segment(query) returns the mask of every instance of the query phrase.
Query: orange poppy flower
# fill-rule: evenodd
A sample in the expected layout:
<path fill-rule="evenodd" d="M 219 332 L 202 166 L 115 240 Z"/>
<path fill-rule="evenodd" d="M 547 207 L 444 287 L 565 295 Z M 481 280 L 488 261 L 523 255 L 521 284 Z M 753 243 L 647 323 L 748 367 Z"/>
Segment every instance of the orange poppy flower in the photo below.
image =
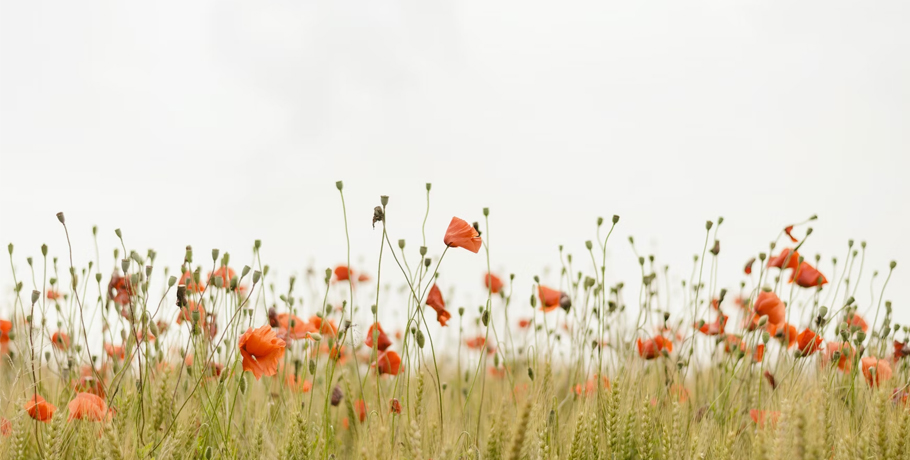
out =
<path fill-rule="evenodd" d="M 532 323 L 530 319 L 520 319 L 518 322 L 518 327 L 522 329 L 526 329 L 526 328 L 530 327 L 531 323 Z"/>
<path fill-rule="evenodd" d="M 48 290 L 46 294 L 47 299 L 50 300 L 55 300 L 59 299 L 63 297 L 59 292 L 52 290 Z"/>
<path fill-rule="evenodd" d="M 791 283 L 795 281 L 797 285 L 806 288 L 821 286 L 828 283 L 827 278 L 815 268 L 804 260 L 795 271 L 791 275 L 789 282 Z"/>
<path fill-rule="evenodd" d="M 900 342 L 895 339 L 893 343 L 894 351 L 894 360 L 896 361 L 910 355 L 910 342 Z"/>
<path fill-rule="evenodd" d="M 764 428 L 765 422 L 767 421 L 773 425 L 777 423 L 780 417 L 780 412 L 776 411 L 768 411 L 752 409 L 750 412 L 750 417 L 760 428 Z"/>
<path fill-rule="evenodd" d="M 372 348 L 374 344 L 373 339 L 374 331 L 378 330 L 378 338 L 376 342 L 377 349 L 380 351 L 384 351 L 392 345 L 392 343 L 381 327 L 379 322 L 375 323 L 368 329 L 366 337 L 364 341 L 365 345 Z"/>
<path fill-rule="evenodd" d="M 746 350 L 746 345 L 744 340 L 740 336 L 732 334 L 727 334 L 724 340 L 724 351 L 727 353 L 731 353 L 734 351 L 739 350 L 745 352 Z"/>
<path fill-rule="evenodd" d="M 48 402 L 41 396 L 37 394 L 34 394 L 26 403 L 23 407 L 32 418 L 46 423 L 50 421 L 53 415 L 56 410 L 55 406 Z"/>
<path fill-rule="evenodd" d="M 640 338 L 637 339 L 637 344 L 638 354 L 643 358 L 647 360 L 654 359 L 661 356 L 663 349 L 671 353 L 673 349 L 673 345 L 671 341 L 662 336 L 657 336 L 653 338 L 644 340 Z"/>
<path fill-rule="evenodd" d="M 476 229 L 465 221 L 457 217 L 453 217 L 444 236 L 444 243 L 450 247 L 459 247 L 464 248 L 474 253 L 478 253 L 482 245 L 482 241 Z"/>
<path fill-rule="evenodd" d="M 180 313 L 176 320 L 176 324 L 181 324 L 185 321 L 193 322 L 193 312 L 199 312 L 198 324 L 200 324 L 205 320 L 206 312 L 204 305 L 200 302 L 199 304 L 189 299 L 186 306 L 180 308 Z"/>
<path fill-rule="evenodd" d="M 323 336 L 330 337 L 336 337 L 338 330 L 337 326 L 333 320 L 322 321 L 324 320 L 318 316 L 315 315 L 310 317 L 309 321 L 311 325 L 310 327 L 317 332 Z"/>
<path fill-rule="evenodd" d="M 758 344 L 755 349 L 753 353 L 753 362 L 758 363 L 760 363 L 763 359 L 764 354 L 765 350 L 765 344 Z"/>
<path fill-rule="evenodd" d="M 378 356 L 377 364 L 372 365 L 374 366 L 380 374 L 398 375 L 401 369 L 401 359 L 397 352 L 389 350 L 382 353 Z"/>
<path fill-rule="evenodd" d="M 337 281 L 345 281 L 349 280 L 352 275 L 353 277 L 354 272 L 347 267 L 343 265 L 339 265 L 334 269 L 334 273 Z"/>
<path fill-rule="evenodd" d="M 790 238 L 791 242 L 796 243 L 798 243 L 798 241 L 792 234 L 792 232 L 794 227 L 795 226 L 791 225 L 784 228 L 784 230 L 785 234 Z"/>
<path fill-rule="evenodd" d="M 788 348 L 792 348 L 796 343 L 798 334 L 796 327 L 790 324 L 786 323 L 779 325 L 774 325 L 770 323 L 766 325 L 766 329 L 772 337 L 777 338 L 780 342 Z"/>
<path fill-rule="evenodd" d="M 826 344 L 825 355 L 826 361 L 829 362 L 834 359 L 834 354 L 838 352 L 838 360 L 837 365 L 839 370 L 845 373 L 849 373 L 851 371 L 853 358 L 855 354 L 855 349 L 850 343 L 846 342 L 842 343 L 836 342 L 829 342 Z"/>
<path fill-rule="evenodd" d="M 198 284 L 195 280 L 194 273 L 188 270 L 181 276 L 177 284 L 180 285 L 185 285 L 187 292 L 194 293 L 202 292 L 205 288 L 205 284 L 200 281 Z"/>
<path fill-rule="evenodd" d="M 121 360 L 125 359 L 125 348 L 121 345 L 113 345 L 109 343 L 104 343 L 104 349 L 107 354 L 112 358 L 116 358 Z"/>
<path fill-rule="evenodd" d="M 721 335 L 724 333 L 726 323 L 728 319 L 728 315 L 720 315 L 713 323 L 709 324 L 705 323 L 700 326 L 696 323 L 695 326 L 700 332 L 706 335 L 712 336 Z"/>
<path fill-rule="evenodd" d="M 11 321 L 5 320 L 0 320 L 0 342 L 5 343 L 9 342 L 10 338 L 9 334 L 11 331 L 13 325 Z"/>
<path fill-rule="evenodd" d="M 473 349 L 480 349 L 484 347 L 485 343 L 485 337 L 479 336 L 471 339 L 465 339 L 465 343 L 468 348 Z"/>
<path fill-rule="evenodd" d="M 580 383 L 575 386 L 573 391 L 579 396 L 586 395 L 591 395 L 595 392 L 596 388 L 596 375 L 595 378 L 589 379 L 585 382 L 584 387 Z M 610 387 L 609 379 L 605 376 L 603 376 L 602 379 L 604 389 L 609 389 Z"/>
<path fill-rule="evenodd" d="M 12 425 L 10 421 L 6 418 L 0 417 L 0 435 L 5 436 L 3 437 L 9 436 L 12 432 Z"/>
<path fill-rule="evenodd" d="M 68 422 L 76 419 L 94 421 L 103 421 L 109 414 L 105 401 L 100 397 L 94 394 L 82 392 L 84 393 L 77 393 L 75 397 L 68 404 L 69 415 Z"/>
<path fill-rule="evenodd" d="M 309 392 L 312 388 L 312 381 L 302 379 L 298 376 L 290 372 L 286 377 L 285 381 L 286 385 L 291 391 L 296 392 L 305 393 Z"/>
<path fill-rule="evenodd" d="M 357 414 L 360 422 L 364 422 L 366 418 L 367 411 L 367 407 L 364 401 L 361 399 L 356 401 L 355 401 L 354 405 L 355 411 Z"/>
<path fill-rule="evenodd" d="M 681 404 L 687 402 L 689 398 L 690 394 L 688 390 L 683 386 L 679 384 L 674 384 L 669 387 L 669 394 L 676 397 Z"/>
<path fill-rule="evenodd" d="M 767 266 L 769 267 L 774 267 L 782 269 L 797 269 L 799 265 L 799 253 L 790 249 L 784 249 L 779 255 L 770 259 Z"/>
<path fill-rule="evenodd" d="M 73 389 L 77 392 L 84 392 L 91 393 L 103 398 L 105 394 L 104 388 L 98 380 L 91 376 L 83 376 L 72 383 Z"/>
<path fill-rule="evenodd" d="M 821 349 L 820 345 L 823 343 L 823 338 L 819 336 L 808 328 L 805 328 L 797 337 L 797 342 L 802 356 L 807 356 L 812 354 Z"/>
<path fill-rule="evenodd" d="M 503 283 L 500 278 L 495 275 L 491 273 L 487 273 L 484 278 L 484 286 L 488 288 L 494 294 L 499 293 L 503 287 Z"/>
<path fill-rule="evenodd" d="M 120 276 L 119 272 L 115 271 L 112 275 L 108 287 L 108 297 L 121 306 L 129 304 L 131 295 L 133 294 L 131 285 L 128 277 Z"/>
<path fill-rule="evenodd" d="M 65 333 L 61 332 L 55 332 L 51 338 L 52 345 L 57 349 L 66 351 L 70 345 L 70 340 L 69 336 Z"/>
<path fill-rule="evenodd" d="M 546 313 L 554 310 L 558 307 L 560 307 L 567 311 L 568 311 L 571 306 L 571 300 L 567 294 L 541 285 L 538 285 L 538 296 L 542 304 L 540 309 Z"/>
<path fill-rule="evenodd" d="M 242 364 L 243 370 L 252 372 L 258 381 L 263 375 L 271 376 L 276 374 L 279 361 L 283 357 L 286 345 L 284 341 L 278 338 L 270 326 L 265 325 L 257 329 L 249 328 L 240 338 L 238 344 L 242 357 Z"/>
<path fill-rule="evenodd" d="M 399 414 L 401 413 L 402 409 L 402 407 L 400 401 L 396 398 L 392 398 L 390 401 L 390 413 Z"/>
<path fill-rule="evenodd" d="M 284 340 L 291 339 L 296 340 L 308 338 L 309 334 L 317 331 L 317 327 L 311 322 L 305 321 L 298 317 L 287 313 L 278 314 L 276 319 L 278 327 L 278 331 L 277 335 Z"/>
<path fill-rule="evenodd" d="M 426 305 L 429 306 L 435 310 L 437 314 L 437 319 L 441 326 L 446 326 L 447 321 L 451 318 L 451 314 L 445 310 L 445 303 L 440 290 L 435 283 L 431 288 L 426 299 Z"/>
<path fill-rule="evenodd" d="M 754 312 L 753 322 L 756 326 L 760 316 L 768 315 L 768 324 L 779 325 L 783 323 L 785 319 L 786 313 L 784 304 L 774 292 L 770 291 L 761 291 L 755 301 L 753 306 Z"/>
<path fill-rule="evenodd" d="M 889 380 L 892 376 L 892 369 L 888 361 L 872 357 L 864 357 L 861 361 L 862 370 L 863 374 L 870 386 L 878 387 L 880 383 Z"/>
<path fill-rule="evenodd" d="M 864 332 L 864 333 L 868 331 L 868 325 L 866 321 L 859 315 L 854 312 L 847 315 L 846 321 L 849 326 L 855 326 Z"/>

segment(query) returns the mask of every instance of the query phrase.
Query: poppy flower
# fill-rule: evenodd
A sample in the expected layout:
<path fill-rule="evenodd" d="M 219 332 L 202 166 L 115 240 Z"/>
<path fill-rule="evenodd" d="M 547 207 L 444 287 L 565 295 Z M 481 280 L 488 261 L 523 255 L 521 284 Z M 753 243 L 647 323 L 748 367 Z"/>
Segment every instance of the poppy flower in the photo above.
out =
<path fill-rule="evenodd" d="M 178 285 L 182 285 L 186 286 L 187 292 L 194 293 L 202 292 L 205 288 L 204 283 L 195 281 L 195 277 L 194 273 L 188 270 L 182 275 L 178 281 Z"/>
<path fill-rule="evenodd" d="M 821 349 L 820 345 L 823 343 L 823 339 L 808 328 L 805 328 L 797 337 L 797 342 L 802 356 L 807 356 L 812 354 Z"/>
<path fill-rule="evenodd" d="M 121 306 L 128 305 L 130 302 L 130 298 L 133 293 L 133 291 L 128 277 L 120 276 L 119 272 L 115 271 L 111 276 L 108 287 L 108 297 Z"/>
<path fill-rule="evenodd" d="M 52 344 L 56 349 L 65 351 L 69 348 L 70 344 L 70 340 L 69 336 L 65 333 L 61 332 L 56 332 L 52 335 L 51 340 Z"/>
<path fill-rule="evenodd" d="M 252 372 L 258 381 L 263 375 L 269 376 L 276 375 L 278 363 L 284 354 L 286 345 L 284 341 L 278 338 L 270 326 L 265 325 L 257 329 L 249 328 L 240 338 L 238 344 L 242 357 L 242 364 L 243 370 Z"/>
<path fill-rule="evenodd" d="M 849 326 L 855 326 L 859 328 L 864 333 L 868 331 L 868 325 L 866 321 L 859 315 L 854 312 L 847 315 L 846 321 Z"/>
<path fill-rule="evenodd" d="M 752 268 L 755 261 L 755 257 L 752 257 L 752 258 L 748 260 L 744 268 L 744 273 L 748 275 L 752 274 Z"/>
<path fill-rule="evenodd" d="M 453 217 L 444 236 L 444 243 L 449 247 L 459 247 L 464 248 L 474 253 L 478 253 L 482 245 L 482 241 L 477 230 L 465 221 L 457 217 Z"/>
<path fill-rule="evenodd" d="M 426 305 L 429 306 L 435 310 L 437 314 L 437 319 L 441 326 L 446 326 L 446 322 L 451 318 L 451 314 L 445 310 L 445 303 L 440 290 L 435 283 L 431 288 L 426 299 Z"/>
<path fill-rule="evenodd" d="M 804 260 L 795 271 L 791 275 L 789 282 L 791 283 L 795 281 L 798 286 L 806 288 L 821 286 L 828 283 L 827 278 L 815 268 Z"/>
<path fill-rule="evenodd" d="M 378 331 L 378 338 L 376 342 L 376 346 L 379 351 L 384 351 L 392 345 L 392 343 L 381 327 L 381 325 L 377 322 L 372 325 L 367 332 L 364 342 L 366 346 L 372 348 L 374 344 L 373 337 L 374 339 L 374 331 Z"/>
<path fill-rule="evenodd" d="M 542 304 L 541 309 L 546 313 L 555 310 L 555 308 L 560 307 L 567 311 L 571 308 L 571 300 L 566 293 L 552 289 L 542 285 L 538 285 L 538 295 Z"/>
<path fill-rule="evenodd" d="M 26 411 L 33 419 L 44 422 L 49 422 L 53 416 L 54 412 L 56 411 L 56 407 L 47 401 L 41 396 L 37 394 L 34 394 L 26 403 L 23 407 Z"/>
<path fill-rule="evenodd" d="M 888 361 L 872 357 L 864 357 L 861 361 L 862 370 L 863 374 L 870 386 L 878 387 L 880 383 L 889 380 L 892 376 L 892 369 Z"/>
<path fill-rule="evenodd" d="M 10 333 L 13 325 L 11 321 L 5 320 L 0 320 L 0 342 L 5 343 L 9 342 L 10 338 L 9 332 Z"/>
<path fill-rule="evenodd" d="M 72 385 L 74 390 L 77 392 L 85 392 L 97 395 L 102 398 L 106 396 L 104 389 L 100 382 L 92 376 L 83 376 L 74 381 Z"/>
<path fill-rule="evenodd" d="M 68 421 L 76 419 L 94 421 L 101 421 L 105 419 L 108 414 L 106 403 L 102 398 L 94 394 L 82 392 L 84 393 L 77 393 L 75 397 L 68 403 L 69 416 Z"/>
<path fill-rule="evenodd" d="M 186 306 L 180 308 L 180 313 L 176 320 L 176 324 L 181 324 L 185 321 L 193 322 L 193 313 L 198 312 L 197 324 L 201 323 L 206 318 L 206 311 L 204 305 L 201 303 L 198 304 L 190 299 Z"/>
<path fill-rule="evenodd" d="M 839 370 L 845 373 L 849 373 L 851 371 L 853 358 L 855 351 L 854 347 L 849 343 L 829 342 L 826 345 L 825 355 L 826 361 L 831 362 L 834 358 L 835 353 L 838 353 L 838 360 L 837 365 Z"/>
<path fill-rule="evenodd" d="M 731 353 L 735 351 L 746 351 L 746 345 L 744 340 L 740 336 L 732 334 L 727 334 L 724 340 L 724 351 L 727 353 Z"/>
<path fill-rule="evenodd" d="M 401 369 L 401 359 L 397 352 L 391 350 L 381 353 L 378 358 L 377 363 L 372 367 L 376 367 L 378 372 L 381 374 L 398 375 Z"/>
<path fill-rule="evenodd" d="M 348 281 L 353 274 L 353 271 L 346 266 L 340 265 L 334 269 L 334 273 L 337 281 Z"/>
<path fill-rule="evenodd" d="M 506 370 L 504 367 L 496 366 L 490 366 L 489 369 L 490 375 L 497 378 L 504 378 L 506 375 Z"/>
<path fill-rule="evenodd" d="M 0 435 L 4 436 L 9 436 L 12 432 L 12 424 L 8 419 L 0 417 Z"/>
<path fill-rule="evenodd" d="M 116 358 L 121 360 L 125 359 L 125 348 L 121 345 L 113 345 L 109 343 L 104 343 L 104 349 L 107 354 L 112 358 Z"/>
<path fill-rule="evenodd" d="M 212 273 L 209 274 L 209 279 L 221 278 L 222 282 L 222 287 L 228 288 L 232 279 L 236 276 L 236 272 L 232 269 L 226 266 L 221 266 Z"/>
<path fill-rule="evenodd" d="M 784 304 L 774 292 L 762 290 L 757 297 L 753 306 L 754 313 L 753 322 L 757 325 L 759 316 L 768 316 L 768 324 L 779 325 L 784 322 L 786 313 Z"/>
<path fill-rule="evenodd" d="M 55 300 L 59 299 L 63 297 L 58 291 L 50 290 L 48 290 L 46 294 L 47 299 L 50 300 Z"/>
<path fill-rule="evenodd" d="M 758 363 L 762 362 L 765 350 L 765 344 L 758 344 L 753 352 L 753 362 Z"/>
<path fill-rule="evenodd" d="M 768 411 L 752 409 L 750 412 L 750 417 L 760 428 L 764 428 L 765 422 L 767 421 L 773 425 L 777 423 L 780 417 L 780 412 L 776 411 Z"/>
<path fill-rule="evenodd" d="M 290 390 L 294 392 L 305 393 L 309 392 L 312 388 L 312 382 L 308 380 L 302 379 L 299 376 L 292 373 L 289 373 L 286 377 L 285 381 L 286 385 Z"/>
<path fill-rule="evenodd" d="M 390 413 L 399 414 L 401 413 L 402 409 L 402 407 L 400 401 L 396 398 L 392 398 L 390 401 Z"/>
<path fill-rule="evenodd" d="M 784 323 L 781 325 L 776 325 L 770 324 L 766 325 L 766 329 L 772 337 L 778 338 L 782 345 L 785 345 L 788 349 L 793 347 L 796 343 L 798 334 L 796 327 L 788 323 Z"/>
<path fill-rule="evenodd" d="M 367 407 L 364 401 L 362 399 L 355 401 L 354 406 L 355 412 L 356 412 L 360 422 L 364 422 L 366 417 L 367 411 Z"/>
<path fill-rule="evenodd" d="M 894 360 L 896 361 L 910 355 L 910 343 L 906 342 L 900 342 L 895 339 L 893 343 L 894 351 Z"/>
<path fill-rule="evenodd" d="M 318 316 L 315 315 L 310 317 L 309 322 L 311 328 L 323 336 L 331 337 L 335 337 L 338 332 L 337 326 L 333 320 L 324 321 Z"/>
<path fill-rule="evenodd" d="M 638 354 L 643 358 L 647 360 L 654 359 L 660 356 L 662 351 L 672 352 L 673 348 L 673 345 L 671 341 L 662 336 L 657 336 L 653 338 L 644 340 L 640 338 L 637 339 L 637 344 Z"/>
<path fill-rule="evenodd" d="M 503 283 L 500 278 L 495 275 L 489 273 L 484 276 L 484 285 L 494 294 L 498 294 L 503 287 Z"/>
<path fill-rule="evenodd" d="M 683 386 L 679 384 L 674 384 L 669 387 L 669 394 L 675 397 L 681 404 L 686 402 L 689 398 L 690 394 L 688 390 Z"/>
<path fill-rule="evenodd" d="M 473 349 L 482 349 L 485 344 L 485 337 L 480 336 L 470 339 L 465 339 L 465 343 L 468 348 Z"/>
<path fill-rule="evenodd" d="M 791 225 L 784 228 L 784 230 L 785 234 L 790 238 L 791 242 L 796 243 L 798 243 L 798 239 L 795 238 L 792 234 L 792 232 L 794 227 L 795 226 Z"/>
<path fill-rule="evenodd" d="M 785 249 L 777 256 L 769 259 L 767 267 L 774 267 L 782 269 L 797 269 L 799 265 L 799 260 L 800 256 L 798 252 L 790 249 Z"/>
<path fill-rule="evenodd" d="M 713 323 L 709 324 L 705 323 L 700 326 L 696 323 L 695 326 L 700 332 L 706 335 L 712 336 L 721 335 L 724 333 L 726 323 L 728 319 L 728 315 L 720 315 Z"/>
<path fill-rule="evenodd" d="M 525 329 L 531 326 L 531 320 L 527 319 L 520 319 L 518 322 L 518 327 L 522 329 Z"/>
<path fill-rule="evenodd" d="M 317 331 L 317 327 L 311 322 L 305 321 L 298 317 L 287 313 L 277 314 L 276 321 L 278 331 L 277 335 L 283 339 L 291 339 L 296 340 L 308 338 L 309 334 Z"/>

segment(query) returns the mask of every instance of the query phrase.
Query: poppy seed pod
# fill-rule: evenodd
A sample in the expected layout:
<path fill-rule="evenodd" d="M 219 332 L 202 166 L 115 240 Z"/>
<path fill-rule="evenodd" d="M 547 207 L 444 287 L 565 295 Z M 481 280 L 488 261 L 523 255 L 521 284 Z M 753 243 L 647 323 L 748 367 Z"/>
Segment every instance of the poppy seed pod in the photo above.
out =
<path fill-rule="evenodd" d="M 489 216 L 489 209 L 488 207 L 484 207 L 483 210 L 483 215 L 485 216 Z"/>
<path fill-rule="evenodd" d="M 343 190 L 343 181 L 336 181 L 335 186 L 336 184 L 336 188 L 340 191 Z"/>
<path fill-rule="evenodd" d="M 331 405 L 337 407 L 340 403 L 343 397 L 343 393 L 339 386 L 335 386 L 332 391 L 331 396 Z"/>
<path fill-rule="evenodd" d="M 122 259 L 121 262 L 121 267 L 124 273 L 128 273 L 130 264 L 130 260 L 128 259 Z"/>
<path fill-rule="evenodd" d="M 120 228 L 116 228 L 115 231 L 115 233 L 117 237 L 122 239 L 122 233 Z"/>
<path fill-rule="evenodd" d="M 707 220 L 705 226 L 706 230 L 711 230 L 711 229 L 713 226 L 713 222 L 709 220 L 708 222 Z"/>
<path fill-rule="evenodd" d="M 387 205 L 389 201 L 389 196 L 385 195 L 382 195 L 380 198 L 382 206 L 387 206 Z"/>
<path fill-rule="evenodd" d="M 31 303 L 34 304 L 35 304 L 40 297 L 40 292 L 36 290 L 33 290 L 31 296 Z"/>
<path fill-rule="evenodd" d="M 567 312 L 569 311 L 572 305 L 572 303 L 570 297 L 565 293 L 561 293 L 559 303 L 560 308 L 561 308 Z"/>
<path fill-rule="evenodd" d="M 58 220 L 61 224 L 65 224 L 65 217 L 63 212 L 59 212 L 55 214 Z"/>
<path fill-rule="evenodd" d="M 398 245 L 400 249 L 404 249 L 405 247 L 405 240 L 403 239 L 399 239 L 398 241 Z"/>

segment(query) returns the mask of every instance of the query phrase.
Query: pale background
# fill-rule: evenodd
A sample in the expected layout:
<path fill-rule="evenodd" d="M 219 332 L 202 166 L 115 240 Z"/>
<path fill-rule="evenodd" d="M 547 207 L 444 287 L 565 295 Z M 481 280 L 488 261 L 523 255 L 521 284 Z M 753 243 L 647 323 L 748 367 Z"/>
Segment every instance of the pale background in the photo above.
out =
<path fill-rule="evenodd" d="M 848 238 L 869 241 L 866 268 L 858 299 L 864 310 L 870 306 L 869 273 L 877 268 L 876 297 L 890 260 L 900 262 L 885 297 L 894 300 L 897 320 L 910 321 L 908 278 L 910 106 L 910 2 L 630 1 L 550 2 L 511 1 L 59 2 L 1 0 L 0 9 L 0 243 L 15 242 L 17 269 L 46 242 L 65 270 L 65 238 L 53 214 L 65 210 L 80 267 L 93 257 L 90 226 L 99 225 L 104 273 L 110 272 L 115 227 L 121 227 L 131 249 L 157 248 L 161 263 L 177 266 L 188 243 L 203 261 L 213 246 L 232 253 L 238 267 L 248 262 L 253 239 L 263 239 L 263 257 L 282 277 L 310 266 L 322 269 L 344 261 L 344 232 L 335 180 L 344 179 L 355 264 L 375 275 L 380 231 L 370 229 L 371 213 L 381 194 L 390 195 L 389 220 L 393 241 L 406 237 L 413 258 L 425 206 L 424 182 L 434 183 L 427 237 L 431 254 L 442 252 L 442 234 L 452 215 L 479 221 L 482 207 L 491 207 L 492 265 L 498 273 L 516 273 L 517 308 L 525 308 L 533 274 L 555 283 L 559 243 L 575 254 L 576 266 L 589 270 L 583 241 L 594 238 L 596 216 L 623 216 L 610 247 L 610 281 L 625 280 L 633 305 L 639 271 L 626 237 L 635 235 L 639 251 L 670 265 L 674 291 L 704 243 L 704 221 L 723 215 L 720 285 L 736 288 L 745 259 L 767 247 L 785 225 L 819 214 L 804 255 L 824 254 L 821 269 L 831 280 L 830 256 L 844 260 Z M 449 305 L 476 307 L 482 300 L 483 257 L 450 250 L 440 279 L 459 288 Z M 12 279 L 4 261 L 0 314 L 9 314 Z M 400 282 L 390 258 L 382 272 Z"/>

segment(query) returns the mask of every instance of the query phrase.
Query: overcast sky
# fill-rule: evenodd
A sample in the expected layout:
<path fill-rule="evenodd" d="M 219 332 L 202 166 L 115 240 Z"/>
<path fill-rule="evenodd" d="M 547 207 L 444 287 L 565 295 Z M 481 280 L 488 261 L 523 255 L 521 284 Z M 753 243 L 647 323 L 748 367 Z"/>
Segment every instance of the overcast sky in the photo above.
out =
<path fill-rule="evenodd" d="M 858 299 L 864 310 L 871 305 L 870 272 L 877 269 L 876 298 L 891 259 L 900 262 L 885 297 L 894 300 L 897 320 L 910 321 L 908 181 L 910 142 L 910 3 L 903 1 L 858 2 L 690 1 L 481 1 L 57 2 L 0 0 L 0 242 L 15 242 L 18 269 L 47 242 L 53 255 L 65 256 L 65 238 L 53 214 L 64 210 L 72 230 L 77 265 L 92 257 L 91 225 L 99 225 L 106 273 L 118 226 L 132 249 L 157 248 L 161 263 L 177 266 L 188 243 L 205 255 L 213 246 L 234 253 L 238 265 L 247 264 L 253 239 L 262 239 L 264 260 L 285 276 L 311 265 L 321 269 L 345 261 L 344 228 L 335 180 L 344 180 L 355 265 L 375 274 L 380 232 L 369 225 L 380 195 L 390 195 L 389 224 L 392 239 L 406 238 L 410 249 L 419 247 L 427 181 L 434 183 L 426 237 L 431 254 L 440 254 L 445 227 L 454 214 L 470 221 L 482 219 L 481 208 L 490 206 L 492 265 L 500 273 L 514 272 L 523 308 L 534 273 L 555 284 L 559 243 L 585 264 L 584 241 L 595 238 L 596 217 L 622 216 L 610 249 L 611 280 L 637 286 L 638 265 L 626 238 L 634 234 L 640 251 L 670 266 L 674 286 L 691 272 L 692 255 L 702 250 L 705 221 L 722 215 L 720 285 L 736 288 L 746 259 L 766 248 L 784 226 L 819 214 L 803 254 L 823 254 L 822 271 L 832 280 L 830 256 L 845 260 L 848 238 L 868 241 L 865 275 Z M 479 305 L 484 258 L 462 251 L 447 254 L 440 282 L 461 286 L 452 304 Z M 0 313 L 9 313 L 10 272 L 0 268 Z"/>

